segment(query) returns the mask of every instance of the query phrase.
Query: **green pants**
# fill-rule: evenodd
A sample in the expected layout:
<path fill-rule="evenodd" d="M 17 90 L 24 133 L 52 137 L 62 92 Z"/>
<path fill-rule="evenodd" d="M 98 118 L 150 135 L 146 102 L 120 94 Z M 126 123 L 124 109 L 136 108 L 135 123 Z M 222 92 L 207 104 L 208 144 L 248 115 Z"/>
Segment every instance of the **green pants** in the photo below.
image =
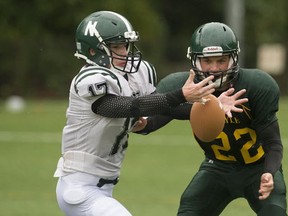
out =
<path fill-rule="evenodd" d="M 259 216 L 287 216 L 286 188 L 283 176 L 282 170 L 277 171 L 274 177 L 274 189 L 268 198 L 262 201 L 258 199 L 259 194 L 258 192 L 260 185 L 260 178 L 263 172 L 264 163 L 242 166 L 244 165 L 233 165 L 207 159 L 205 159 L 201 165 L 199 170 L 193 178 L 182 195 L 178 212 L 178 216 L 218 216 L 230 202 L 237 198 L 242 197 L 246 199 L 254 212 Z"/>

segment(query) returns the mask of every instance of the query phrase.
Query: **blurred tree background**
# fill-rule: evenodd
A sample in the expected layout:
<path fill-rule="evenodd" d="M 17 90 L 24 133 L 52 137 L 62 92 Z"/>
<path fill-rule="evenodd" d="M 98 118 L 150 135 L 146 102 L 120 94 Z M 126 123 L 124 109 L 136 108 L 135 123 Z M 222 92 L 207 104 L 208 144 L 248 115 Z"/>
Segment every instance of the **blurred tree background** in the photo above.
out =
<path fill-rule="evenodd" d="M 159 80 L 170 72 L 189 70 L 190 64 L 186 57 L 186 51 L 192 33 L 198 26 L 207 22 L 218 21 L 230 24 L 231 14 L 237 14 L 237 10 L 232 12 L 233 0 L 184 0 L 180 1 L 170 0 L 65 0 L 58 1 L 54 0 L 47 1 L 39 0 L 9 0 L 11 1 L 0 1 L 0 100 L 12 95 L 17 95 L 29 98 L 67 98 L 71 78 L 77 73 L 83 63 L 81 60 L 77 60 L 73 55 L 75 51 L 75 30 L 83 18 L 94 11 L 103 10 L 110 10 L 118 12 L 130 20 L 135 30 L 139 31 L 141 40 L 138 46 L 142 52 L 145 59 L 153 63 L 157 69 Z M 255 0 L 251 1 L 245 0 L 235 0 L 244 4 L 244 16 L 237 19 L 243 19 L 243 34 L 240 39 L 240 43 L 242 54 L 242 67 L 257 67 L 258 48 L 263 44 L 268 43 L 279 44 L 287 50 L 288 46 L 287 40 L 288 36 L 288 0 Z M 287 62 L 288 58 L 285 54 L 283 74 L 273 75 L 279 84 L 283 94 L 288 94 L 288 71 Z"/>

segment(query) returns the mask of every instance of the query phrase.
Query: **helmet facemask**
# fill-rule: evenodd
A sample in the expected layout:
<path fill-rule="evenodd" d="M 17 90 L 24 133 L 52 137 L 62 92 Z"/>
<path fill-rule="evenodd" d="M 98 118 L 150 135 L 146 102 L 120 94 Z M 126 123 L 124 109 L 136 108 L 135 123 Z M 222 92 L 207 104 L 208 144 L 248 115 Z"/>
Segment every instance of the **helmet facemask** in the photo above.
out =
<path fill-rule="evenodd" d="M 216 90 L 220 90 L 227 89 L 237 76 L 239 68 L 238 61 L 238 56 L 237 52 L 233 52 L 229 54 L 223 54 L 224 55 L 229 55 L 229 61 L 228 68 L 225 70 L 211 71 L 203 71 L 200 62 L 200 58 L 206 57 L 208 56 L 199 55 L 195 54 L 190 58 L 193 71 L 195 72 L 195 82 L 199 82 L 208 77 L 212 75 L 214 76 L 214 79 L 211 81 L 215 83 L 215 86 Z M 222 56 L 222 54 L 221 54 L 219 55 L 209 55 L 209 57 L 218 56 Z"/>
<path fill-rule="evenodd" d="M 138 33 L 133 31 L 134 32 L 125 32 L 124 37 L 125 35 L 125 39 L 117 40 L 110 40 L 105 43 L 102 43 L 103 47 L 106 51 L 107 55 L 110 59 L 110 63 L 112 67 L 122 72 L 129 73 L 134 73 L 138 71 L 142 58 L 142 54 L 137 47 L 136 48 L 135 42 L 139 40 L 139 36 Z M 116 44 L 124 44 L 126 48 L 127 51 L 127 55 L 123 55 L 115 52 L 110 48 L 114 45 L 118 45 Z M 118 60 L 126 62 L 124 66 L 117 66 L 114 62 L 114 60 Z"/>

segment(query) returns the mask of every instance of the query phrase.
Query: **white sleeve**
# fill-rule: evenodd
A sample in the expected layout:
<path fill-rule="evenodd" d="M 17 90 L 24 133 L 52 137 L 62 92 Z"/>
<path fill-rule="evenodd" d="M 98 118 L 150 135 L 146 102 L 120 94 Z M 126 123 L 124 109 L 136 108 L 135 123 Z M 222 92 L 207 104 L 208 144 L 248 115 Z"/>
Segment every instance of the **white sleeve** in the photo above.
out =
<path fill-rule="evenodd" d="M 75 78 L 74 87 L 76 92 L 80 97 L 89 98 L 93 97 L 102 96 L 106 94 L 114 94 L 119 95 L 121 90 L 121 88 L 119 80 L 115 75 L 105 70 L 95 69 L 91 68 L 93 69 L 87 70 L 87 69 L 83 71 L 83 69 Z"/>

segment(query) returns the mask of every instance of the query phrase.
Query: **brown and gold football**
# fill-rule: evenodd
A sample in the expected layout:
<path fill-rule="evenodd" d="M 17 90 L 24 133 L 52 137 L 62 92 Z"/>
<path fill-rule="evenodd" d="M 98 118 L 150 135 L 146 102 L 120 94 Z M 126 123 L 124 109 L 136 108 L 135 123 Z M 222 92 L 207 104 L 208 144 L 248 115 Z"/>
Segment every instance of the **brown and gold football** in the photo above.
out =
<path fill-rule="evenodd" d="M 225 121 L 225 114 L 221 104 L 217 97 L 215 97 L 215 96 L 211 94 L 204 98 L 209 100 L 205 103 L 206 104 L 199 102 L 194 102 L 190 114 L 190 122 L 192 129 L 193 133 L 197 136 L 196 137 L 202 141 L 206 142 L 210 142 L 212 141 L 220 134 L 224 127 Z"/>

